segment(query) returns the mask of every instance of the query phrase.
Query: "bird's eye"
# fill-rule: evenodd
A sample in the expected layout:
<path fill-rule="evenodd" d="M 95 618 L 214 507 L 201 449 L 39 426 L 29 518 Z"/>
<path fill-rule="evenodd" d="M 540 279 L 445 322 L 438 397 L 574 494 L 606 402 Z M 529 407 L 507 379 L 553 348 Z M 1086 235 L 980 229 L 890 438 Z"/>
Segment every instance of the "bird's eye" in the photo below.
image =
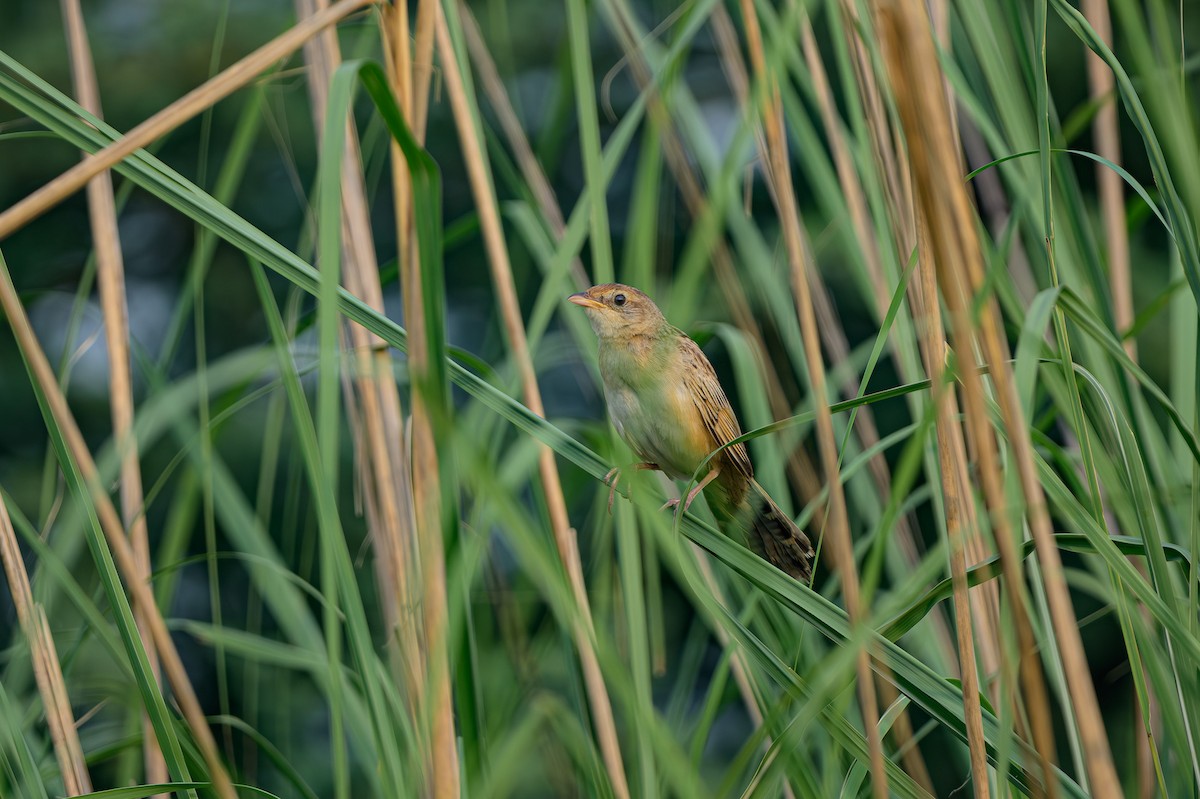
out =
<path fill-rule="evenodd" d="M 623 293 L 619 293 L 614 296 L 613 301 L 615 305 L 619 307 L 623 306 L 626 302 L 626 297 Z"/>

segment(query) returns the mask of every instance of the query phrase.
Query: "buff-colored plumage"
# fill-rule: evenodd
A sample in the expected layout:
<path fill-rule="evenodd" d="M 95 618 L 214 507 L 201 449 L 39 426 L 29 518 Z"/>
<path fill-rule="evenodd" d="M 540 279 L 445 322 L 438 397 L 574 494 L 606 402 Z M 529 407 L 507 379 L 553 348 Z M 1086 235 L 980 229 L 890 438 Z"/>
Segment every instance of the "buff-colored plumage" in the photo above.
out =
<path fill-rule="evenodd" d="M 649 297 L 637 289 L 620 284 L 604 284 L 568 298 L 585 309 L 599 340 L 600 370 L 610 417 L 619 433 L 643 462 L 638 467 L 661 470 L 676 479 L 690 479 L 708 454 L 741 435 L 741 429 L 710 362 L 693 339 L 669 324 Z M 708 472 L 685 500 L 686 509 L 699 489 L 704 491 L 715 514 L 725 527 L 732 523 L 751 532 L 751 545 L 771 562 L 797 579 L 807 580 L 811 576 L 812 547 L 807 537 L 775 504 L 756 481 L 746 447 L 740 443 L 722 450 L 710 463 Z"/>

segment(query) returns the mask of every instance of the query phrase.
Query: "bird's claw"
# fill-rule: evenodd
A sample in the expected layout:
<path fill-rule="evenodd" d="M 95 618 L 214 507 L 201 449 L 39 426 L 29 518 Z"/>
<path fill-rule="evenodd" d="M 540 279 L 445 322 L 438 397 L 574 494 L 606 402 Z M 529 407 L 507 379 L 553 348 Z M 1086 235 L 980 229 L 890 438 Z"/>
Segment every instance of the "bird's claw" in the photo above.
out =
<path fill-rule="evenodd" d="M 609 486 L 609 491 L 607 503 L 607 511 L 609 516 L 611 516 L 614 497 L 621 470 L 620 467 L 613 467 L 605 476 L 604 483 Z"/>
<path fill-rule="evenodd" d="M 615 494 L 619 480 L 623 467 L 614 467 L 604 476 L 604 483 L 609 486 L 609 492 L 607 504 L 608 515 L 612 516 L 612 508 Z M 646 462 L 642 462 L 631 465 L 635 471 L 646 470 L 658 470 L 659 468 L 657 464 Z M 633 483 L 630 483 L 629 493 L 631 497 Z"/>
<path fill-rule="evenodd" d="M 713 472 L 691 490 L 683 501 L 683 511 L 687 512 L 697 496 L 702 492 L 705 487 L 715 476 L 715 472 Z M 673 509 L 679 506 L 681 500 L 677 498 L 666 501 L 660 508 L 660 512 L 669 508 Z"/>

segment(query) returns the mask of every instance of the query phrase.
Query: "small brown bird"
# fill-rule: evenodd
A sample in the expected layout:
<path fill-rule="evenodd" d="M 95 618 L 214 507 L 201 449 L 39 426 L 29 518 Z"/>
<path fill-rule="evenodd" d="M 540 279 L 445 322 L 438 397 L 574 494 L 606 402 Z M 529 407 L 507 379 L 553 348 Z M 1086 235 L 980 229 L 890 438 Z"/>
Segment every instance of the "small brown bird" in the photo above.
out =
<path fill-rule="evenodd" d="M 641 460 L 634 468 L 660 470 L 675 479 L 689 480 L 708 454 L 742 434 L 740 427 L 713 368 L 699 346 L 683 332 L 669 324 L 655 303 L 645 293 L 623 284 L 603 284 L 570 296 L 569 301 L 584 308 L 599 339 L 599 366 L 610 417 L 617 431 Z M 685 511 L 702 489 L 724 529 L 732 522 L 751 532 L 750 543 L 759 554 L 795 579 L 809 581 L 814 550 L 808 538 L 755 481 L 746 446 L 740 443 L 722 450 L 710 463 L 711 468 L 684 500 Z M 619 471 L 615 468 L 606 479 L 610 486 L 609 507 Z"/>

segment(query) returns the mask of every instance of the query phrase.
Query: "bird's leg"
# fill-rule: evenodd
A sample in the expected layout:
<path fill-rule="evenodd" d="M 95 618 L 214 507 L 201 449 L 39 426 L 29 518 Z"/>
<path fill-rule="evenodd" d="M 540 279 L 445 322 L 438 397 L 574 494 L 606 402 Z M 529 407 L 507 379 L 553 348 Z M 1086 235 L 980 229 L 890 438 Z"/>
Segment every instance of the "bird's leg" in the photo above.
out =
<path fill-rule="evenodd" d="M 702 492 L 704 488 L 716 478 L 720 472 L 720 468 L 716 467 L 711 470 L 693 489 L 689 491 L 683 502 L 683 510 L 686 512 L 697 496 Z M 672 499 L 665 503 L 660 510 L 668 508 L 673 508 L 679 505 L 680 499 Z"/>
<path fill-rule="evenodd" d="M 615 493 L 621 472 L 627 468 L 632 468 L 636 471 L 647 470 L 661 470 L 657 464 L 648 462 L 641 462 L 632 465 L 631 467 L 615 467 L 606 474 L 604 481 L 610 488 L 607 505 L 607 509 L 610 517 L 612 513 L 612 507 Z M 630 489 L 632 492 L 632 483 Z"/>

